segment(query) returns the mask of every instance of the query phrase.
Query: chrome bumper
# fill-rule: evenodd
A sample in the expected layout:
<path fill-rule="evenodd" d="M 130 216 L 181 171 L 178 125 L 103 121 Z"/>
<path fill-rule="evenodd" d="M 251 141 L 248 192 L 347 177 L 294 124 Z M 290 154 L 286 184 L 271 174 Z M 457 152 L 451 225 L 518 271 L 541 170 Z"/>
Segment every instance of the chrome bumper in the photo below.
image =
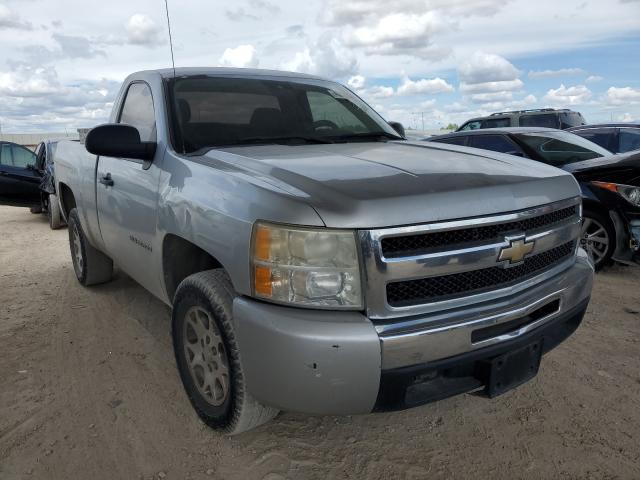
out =
<path fill-rule="evenodd" d="M 568 269 L 541 284 L 518 294 L 495 301 L 464 308 L 419 317 L 399 322 L 376 325 L 382 347 L 382 369 L 389 369 L 429 362 L 468 352 L 518 337 L 550 321 L 554 318 L 571 309 L 590 296 L 593 279 L 593 270 L 586 253 L 580 249 L 574 265 Z M 517 329 L 504 334 L 473 343 L 471 335 L 474 331 L 500 324 L 524 317 L 554 301 L 559 301 L 559 307 L 555 311 Z"/>

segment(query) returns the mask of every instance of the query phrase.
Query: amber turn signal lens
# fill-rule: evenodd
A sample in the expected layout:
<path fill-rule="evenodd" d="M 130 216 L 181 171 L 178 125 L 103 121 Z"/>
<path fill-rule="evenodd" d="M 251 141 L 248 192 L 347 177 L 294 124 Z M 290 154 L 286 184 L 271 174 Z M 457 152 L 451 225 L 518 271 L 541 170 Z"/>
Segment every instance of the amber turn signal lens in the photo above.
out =
<path fill-rule="evenodd" d="M 606 189 L 615 193 L 619 192 L 618 191 L 617 186 L 618 188 L 617 184 L 613 183 L 597 181 L 593 181 L 592 184 L 601 188 Z"/>
<path fill-rule="evenodd" d="M 271 233 L 269 229 L 261 226 L 258 226 L 255 233 L 254 248 L 255 259 L 266 261 L 270 259 L 270 255 Z"/>
<path fill-rule="evenodd" d="M 255 266 L 254 277 L 254 287 L 256 293 L 266 297 L 271 297 L 272 293 L 271 270 L 270 268 L 261 266 Z"/>

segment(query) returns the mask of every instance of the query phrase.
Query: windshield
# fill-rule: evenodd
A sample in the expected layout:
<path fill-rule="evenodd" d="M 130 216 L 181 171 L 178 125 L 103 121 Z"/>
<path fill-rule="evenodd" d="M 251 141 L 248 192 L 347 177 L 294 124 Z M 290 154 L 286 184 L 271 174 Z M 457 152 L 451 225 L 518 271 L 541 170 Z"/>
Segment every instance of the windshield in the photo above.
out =
<path fill-rule="evenodd" d="M 333 82 L 314 80 L 212 77 L 200 76 L 169 80 L 172 96 L 175 142 L 177 149 L 187 153 L 212 147 L 266 143 L 328 143 L 336 141 L 361 141 L 382 138 L 402 139 L 377 113 L 348 89 Z"/>
<path fill-rule="evenodd" d="M 555 165 L 559 165 L 611 155 L 610 152 L 596 144 L 576 135 L 566 132 L 558 131 L 553 132 L 518 134 L 515 136 L 524 147 L 535 152 L 534 158 L 539 156 L 542 161 Z"/>

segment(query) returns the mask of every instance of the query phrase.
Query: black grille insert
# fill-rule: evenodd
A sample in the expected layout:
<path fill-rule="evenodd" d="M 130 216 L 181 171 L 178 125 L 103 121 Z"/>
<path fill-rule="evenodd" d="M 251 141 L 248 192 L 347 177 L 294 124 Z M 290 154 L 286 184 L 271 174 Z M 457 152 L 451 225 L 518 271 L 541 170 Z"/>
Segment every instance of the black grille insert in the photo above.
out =
<path fill-rule="evenodd" d="M 386 289 L 388 304 L 394 307 L 408 306 L 423 303 L 444 300 L 472 293 L 478 293 L 487 290 L 505 287 L 522 281 L 534 275 L 551 268 L 561 261 L 570 256 L 575 250 L 575 242 L 572 241 L 525 259 L 523 263 L 513 267 L 505 268 L 498 266 L 477 270 L 435 277 L 389 283 Z"/>
<path fill-rule="evenodd" d="M 394 258 L 422 254 L 429 250 L 460 244 L 474 243 L 502 238 L 510 232 L 519 232 L 523 233 L 558 224 L 578 214 L 576 205 L 544 214 L 535 217 L 492 225 L 473 227 L 454 230 L 395 237 L 386 237 L 381 240 L 381 244 L 383 255 L 388 258 Z"/>

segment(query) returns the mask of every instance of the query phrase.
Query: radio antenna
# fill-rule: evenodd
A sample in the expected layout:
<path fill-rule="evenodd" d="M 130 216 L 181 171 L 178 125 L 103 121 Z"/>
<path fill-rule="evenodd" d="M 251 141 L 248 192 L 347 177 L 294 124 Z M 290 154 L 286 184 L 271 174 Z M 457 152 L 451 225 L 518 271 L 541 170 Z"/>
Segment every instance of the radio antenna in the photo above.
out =
<path fill-rule="evenodd" d="M 172 38 L 170 20 L 168 5 L 168 0 L 164 0 L 165 2 L 165 6 L 168 29 L 171 57 L 172 63 L 173 73 L 174 79 L 176 76 L 175 65 Z"/>

